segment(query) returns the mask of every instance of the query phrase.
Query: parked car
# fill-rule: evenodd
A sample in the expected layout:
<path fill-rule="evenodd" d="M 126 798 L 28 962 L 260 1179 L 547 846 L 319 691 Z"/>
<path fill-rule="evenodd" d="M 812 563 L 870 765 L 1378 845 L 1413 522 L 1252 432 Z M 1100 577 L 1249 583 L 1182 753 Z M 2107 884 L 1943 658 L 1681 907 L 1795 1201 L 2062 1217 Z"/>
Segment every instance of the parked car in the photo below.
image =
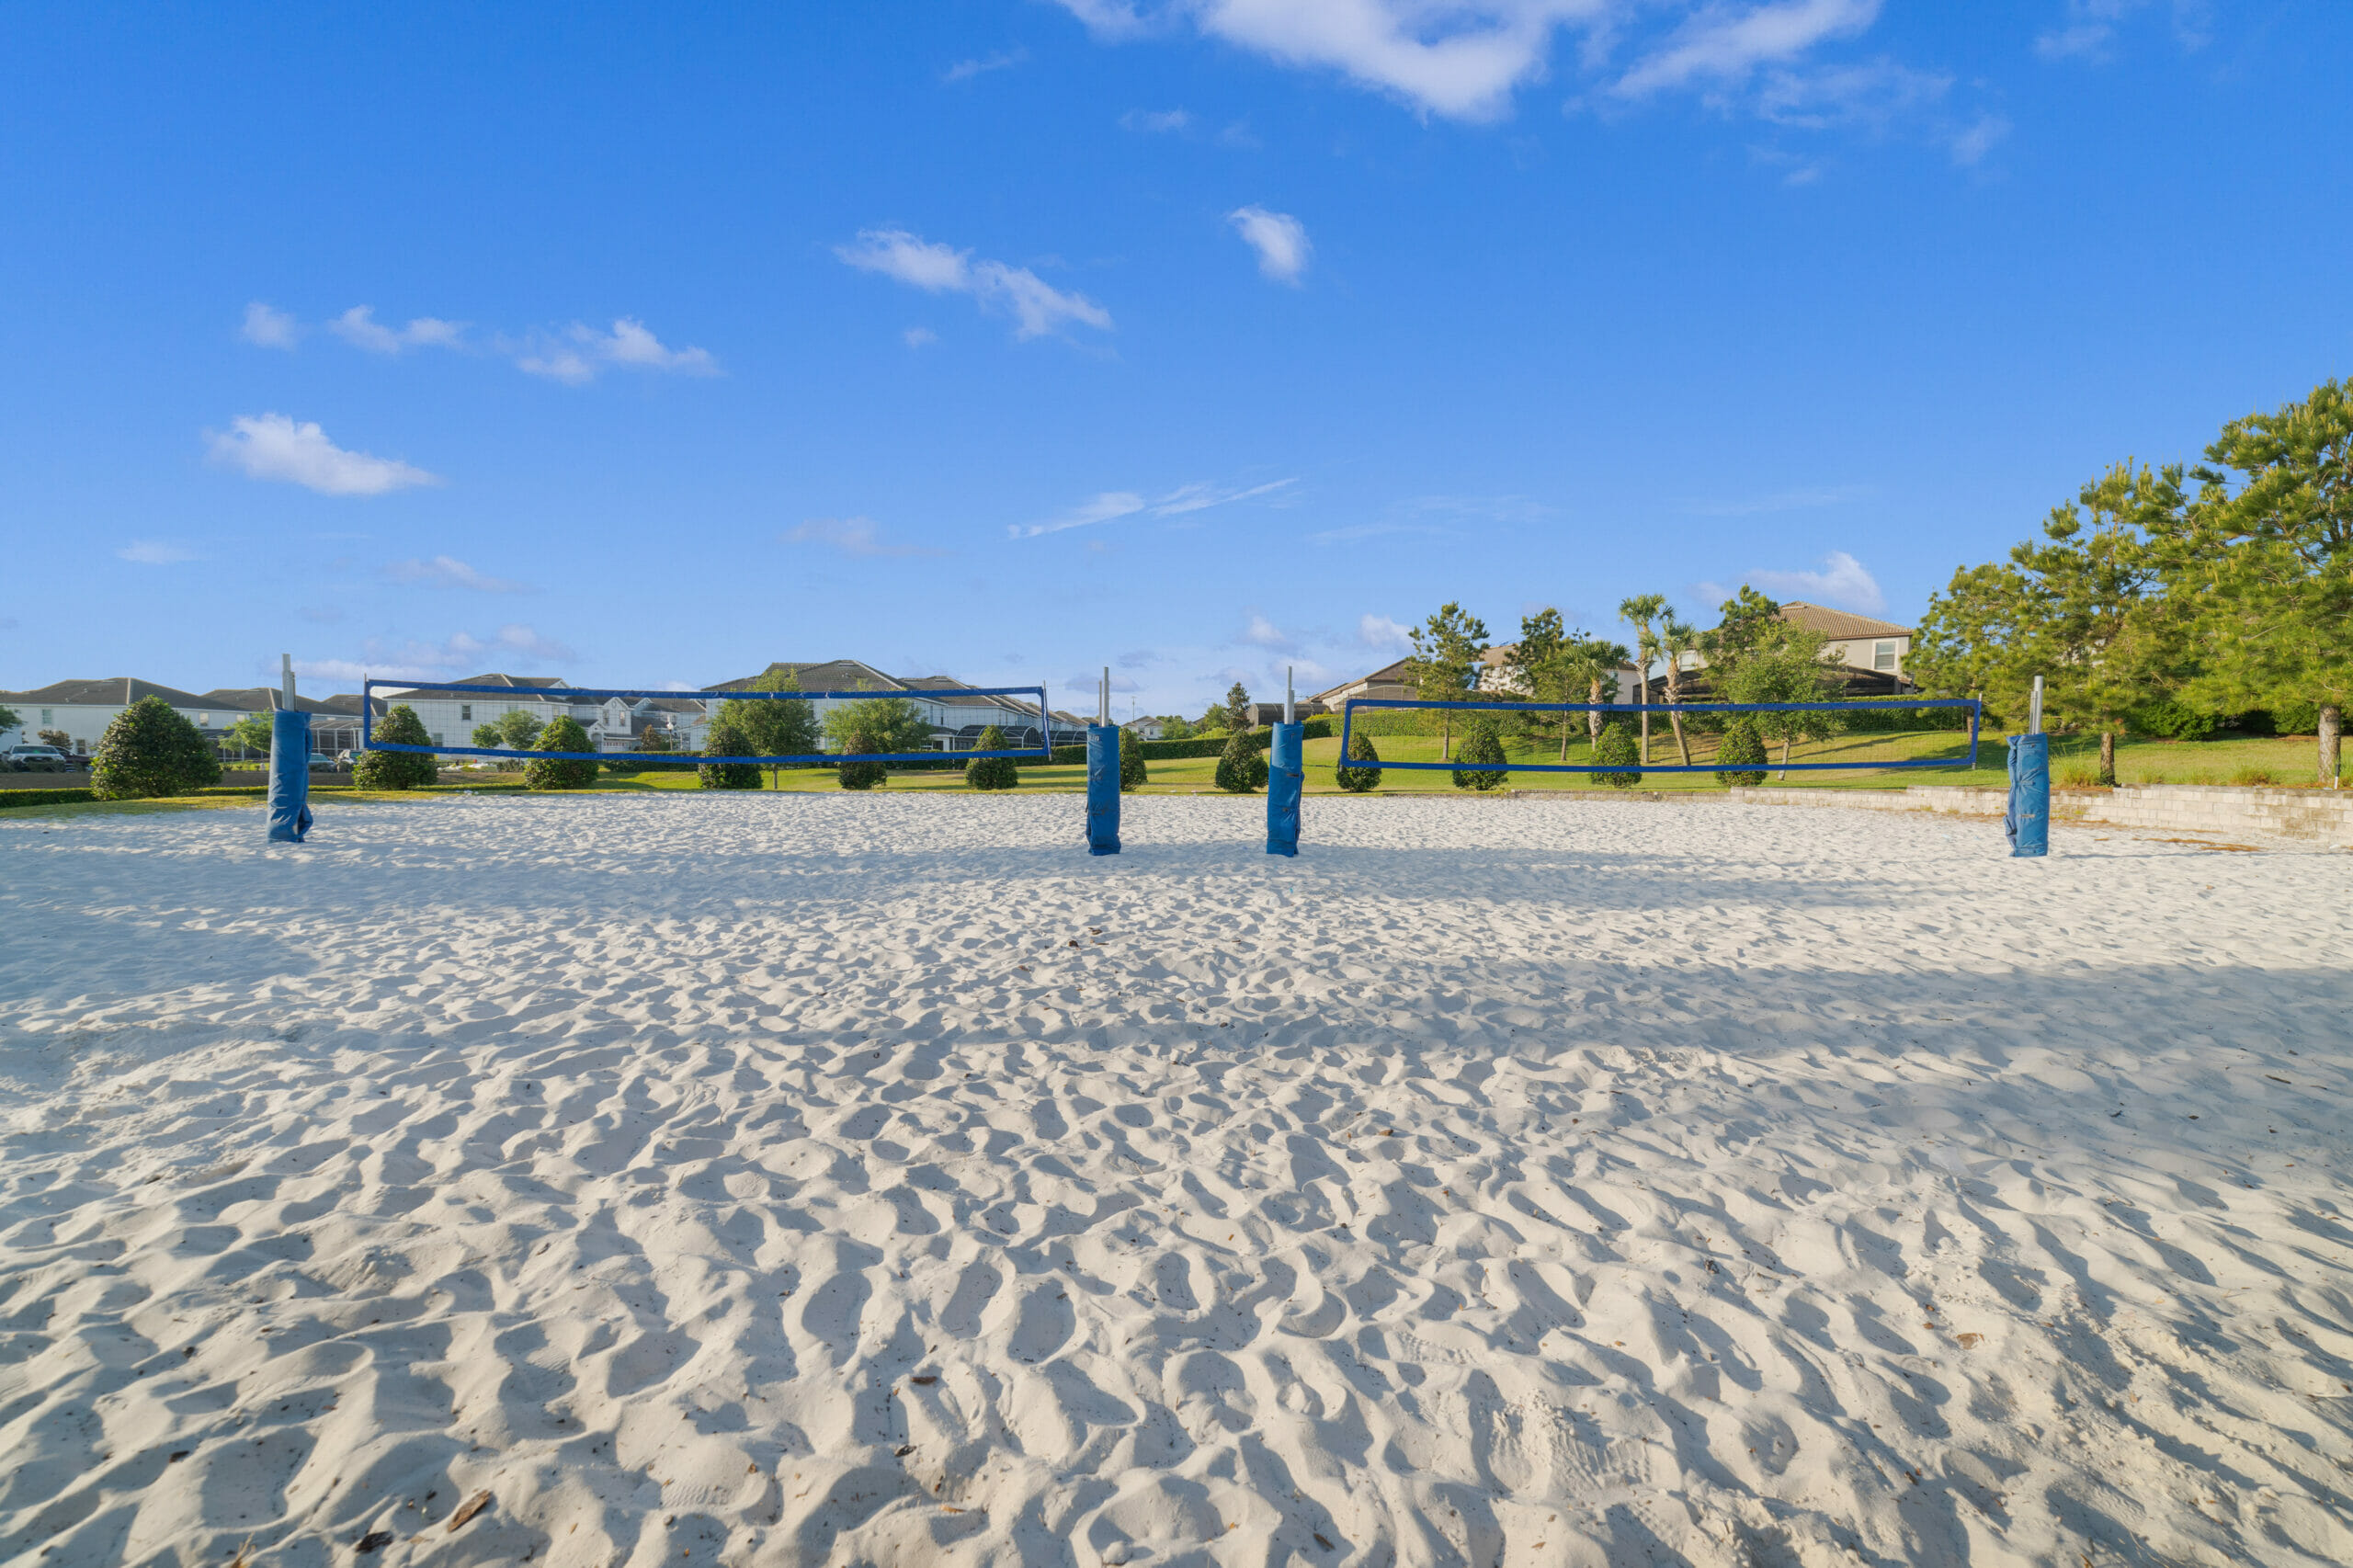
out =
<path fill-rule="evenodd" d="M 48 772 L 74 770 L 77 762 L 54 747 L 43 744 L 19 744 L 9 748 L 5 755 L 6 765 L 10 770 Z"/>
<path fill-rule="evenodd" d="M 338 772 L 347 770 L 347 767 L 335 756 L 325 753 L 313 753 L 308 759 L 308 770 L 313 772 Z"/>

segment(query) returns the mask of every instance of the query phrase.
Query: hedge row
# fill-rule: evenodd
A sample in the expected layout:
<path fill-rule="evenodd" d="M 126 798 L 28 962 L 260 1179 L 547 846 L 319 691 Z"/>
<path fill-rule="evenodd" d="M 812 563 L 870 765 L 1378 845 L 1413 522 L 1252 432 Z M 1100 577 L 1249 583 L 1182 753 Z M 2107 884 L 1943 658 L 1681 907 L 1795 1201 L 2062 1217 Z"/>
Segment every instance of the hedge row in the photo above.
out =
<path fill-rule="evenodd" d="M 1175 740 L 1137 742 L 1137 750 L 1146 761 L 1213 758 L 1223 753 L 1229 736 L 1222 733 L 1209 736 Z M 1326 715 L 1302 720 L 1302 739 L 1328 738 L 1336 734 L 1336 721 Z M 1051 765 L 1084 765 L 1086 759 L 1085 745 L 1053 747 Z M 1271 749 L 1272 728 L 1263 728 L 1253 732 L 1250 738 L 1256 750 Z M 1023 766 L 1039 766 L 1038 758 L 1023 758 Z"/>

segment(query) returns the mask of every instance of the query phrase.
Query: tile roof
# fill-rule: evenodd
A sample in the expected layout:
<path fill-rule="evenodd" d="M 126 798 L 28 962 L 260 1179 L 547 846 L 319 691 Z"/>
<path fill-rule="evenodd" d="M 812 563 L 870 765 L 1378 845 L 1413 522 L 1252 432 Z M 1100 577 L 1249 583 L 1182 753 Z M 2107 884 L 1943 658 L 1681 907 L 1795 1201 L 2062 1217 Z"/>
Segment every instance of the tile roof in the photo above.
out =
<path fill-rule="evenodd" d="M 1879 619 L 1801 601 L 1787 601 L 1780 608 L 1780 618 L 1796 626 L 1820 632 L 1834 641 L 1843 639 L 1910 637 L 1914 630 Z"/>
<path fill-rule="evenodd" d="M 96 680 L 65 680 L 35 690 L 0 693 L 0 699 L 57 706 L 88 706 L 128 705 L 151 695 L 159 696 L 174 707 L 203 708 L 221 705 L 198 695 L 132 677 L 108 677 Z"/>

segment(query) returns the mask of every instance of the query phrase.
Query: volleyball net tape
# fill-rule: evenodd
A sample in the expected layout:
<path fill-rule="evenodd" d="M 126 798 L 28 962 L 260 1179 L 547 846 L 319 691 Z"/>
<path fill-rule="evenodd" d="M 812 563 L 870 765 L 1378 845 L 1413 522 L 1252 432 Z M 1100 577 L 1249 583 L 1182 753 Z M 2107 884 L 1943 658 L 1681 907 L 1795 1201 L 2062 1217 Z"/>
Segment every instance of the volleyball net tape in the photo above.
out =
<path fill-rule="evenodd" d="M 1755 703 L 1614 704 L 1465 700 L 1456 701 L 1357 698 L 1345 702 L 1339 756 L 1344 767 L 1359 729 L 1377 743 L 1385 734 L 1463 738 L 1462 717 L 1495 715 L 1506 760 L 1498 764 L 1381 759 L 1362 764 L 1386 770 L 1552 772 L 1600 774 L 1974 768 L 1984 707 L 1977 699 Z M 1722 753 L 1736 715 L 1748 716 L 1745 729 L 1763 743 L 1764 755 L 1725 760 Z M 1634 738 L 1635 755 L 1627 760 L 1597 761 L 1600 741 L 1614 724 Z M 1638 732 L 1648 715 L 1648 759 Z"/>
<path fill-rule="evenodd" d="M 983 688 L 957 687 L 939 690 L 856 691 L 617 689 L 369 679 L 363 679 L 361 750 L 537 760 L 758 765 L 763 767 L 835 766 L 845 762 L 960 762 L 982 758 L 1051 759 L 1054 723 L 1043 686 Z M 817 752 L 789 755 L 710 755 L 695 752 L 683 744 L 670 751 L 551 751 L 530 747 L 394 743 L 374 739 L 381 700 L 388 708 L 420 697 L 429 701 L 447 694 L 452 701 L 468 696 L 494 700 L 472 705 L 486 714 L 480 723 L 494 723 L 508 712 L 521 711 L 544 720 L 569 716 L 587 730 L 598 718 L 583 721 L 574 710 L 614 700 L 660 702 L 664 727 L 676 732 L 678 721 L 709 722 L 726 703 L 743 701 L 858 702 L 894 699 L 922 706 L 953 709 L 983 705 L 972 699 L 1033 698 L 1035 706 L 999 701 L 1004 715 L 985 722 L 1024 737 L 1034 731 L 1037 744 L 1001 748 L 873 753 Z M 461 710 L 457 722 L 472 727 L 478 722 Z"/>

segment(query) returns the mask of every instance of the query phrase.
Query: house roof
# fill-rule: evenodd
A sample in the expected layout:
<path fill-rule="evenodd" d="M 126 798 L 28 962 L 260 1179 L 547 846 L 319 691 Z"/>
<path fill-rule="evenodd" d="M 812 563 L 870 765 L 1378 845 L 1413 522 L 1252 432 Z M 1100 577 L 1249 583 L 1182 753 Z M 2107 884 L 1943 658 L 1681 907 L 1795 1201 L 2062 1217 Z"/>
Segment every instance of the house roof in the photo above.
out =
<path fill-rule="evenodd" d="M 1821 633 L 1833 640 L 1871 638 L 1911 637 L 1914 630 L 1871 618 L 1801 601 L 1787 601 L 1780 607 L 1780 618 L 1789 623 Z"/>
<path fill-rule="evenodd" d="M 61 681 L 41 688 L 19 692 L 0 693 L 0 699 L 58 706 L 127 706 L 150 695 L 162 697 L 170 706 L 199 709 L 225 705 L 191 693 L 132 677 L 108 677 L 102 679 Z"/>
<path fill-rule="evenodd" d="M 906 684 L 858 661 L 845 658 L 818 662 L 773 662 L 758 674 L 717 683 L 702 689 L 712 691 L 736 691 L 752 689 L 761 678 L 779 674 L 790 674 L 803 690 L 815 691 L 871 689 L 880 694 L 906 689 Z"/>
<path fill-rule="evenodd" d="M 1366 676 L 1344 681 L 1326 690 L 1313 694 L 1308 700 L 1328 706 L 1336 705 L 1343 699 L 1343 694 L 1358 687 L 1378 684 L 1412 685 L 1406 677 L 1407 660 L 1402 658 Z"/>
<path fill-rule="evenodd" d="M 283 706 L 281 688 L 274 687 L 256 687 L 248 688 L 218 688 L 202 695 L 200 706 L 252 712 L 275 712 Z M 343 711 L 357 712 L 357 698 L 350 699 L 353 706 L 347 710 L 332 707 L 332 699 L 323 700 L 297 695 L 293 710 L 313 713 L 324 713 Z"/>

